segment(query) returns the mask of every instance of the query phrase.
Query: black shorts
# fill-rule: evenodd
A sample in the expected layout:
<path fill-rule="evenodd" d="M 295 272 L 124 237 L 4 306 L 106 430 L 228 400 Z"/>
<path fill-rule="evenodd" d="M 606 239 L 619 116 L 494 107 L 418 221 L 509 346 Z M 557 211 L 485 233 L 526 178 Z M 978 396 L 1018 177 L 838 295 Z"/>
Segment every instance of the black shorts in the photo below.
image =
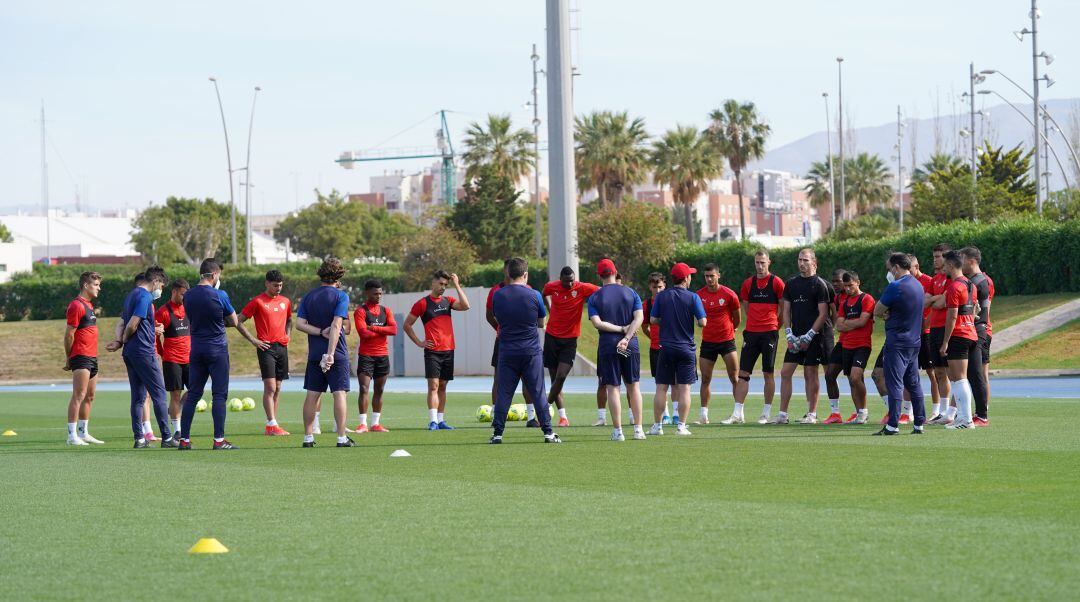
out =
<path fill-rule="evenodd" d="M 806 350 L 797 352 L 785 351 L 784 364 L 791 363 L 806 366 L 815 366 L 827 363 L 829 354 L 832 350 L 831 340 L 830 347 L 826 351 L 825 344 L 826 338 L 820 333 L 814 336 Z"/>
<path fill-rule="evenodd" d="M 381 378 L 389 375 L 390 367 L 389 356 L 379 356 L 357 355 L 357 374 L 358 378 L 362 374 L 372 378 Z"/>
<path fill-rule="evenodd" d="M 276 343 L 272 343 L 268 349 L 264 350 L 257 350 L 258 360 L 262 379 L 273 379 L 281 381 L 289 379 L 289 369 L 288 350 L 287 346 Z"/>
<path fill-rule="evenodd" d="M 69 366 L 72 371 L 83 369 L 90 371 L 90 378 L 96 377 L 98 373 L 98 361 L 97 357 L 93 357 L 82 355 L 77 355 L 69 358 Z"/>
<path fill-rule="evenodd" d="M 871 347 L 860 347 L 849 349 L 837 345 L 837 348 L 842 349 L 842 360 L 843 374 L 850 375 L 852 369 L 855 368 L 865 369 L 869 362 L 871 351 Z"/>
<path fill-rule="evenodd" d="M 982 352 L 982 364 L 990 364 L 990 350 L 992 342 L 992 335 L 984 333 L 979 336 L 979 341 Z"/>
<path fill-rule="evenodd" d="M 844 349 L 842 345 L 838 343 L 836 343 L 828 354 L 828 359 L 827 363 L 830 365 L 843 365 L 844 355 Z"/>
<path fill-rule="evenodd" d="M 918 359 L 919 363 L 919 368 L 923 370 L 930 370 L 934 365 L 931 360 L 930 343 L 930 338 L 928 333 L 922 333 Z"/>
<path fill-rule="evenodd" d="M 182 364 L 172 362 L 162 361 L 162 367 L 163 377 L 165 390 L 170 392 L 175 391 L 181 391 L 188 388 L 189 378 L 189 364 L 186 363 Z"/>
<path fill-rule="evenodd" d="M 770 374 L 774 372 L 778 337 L 778 331 L 771 331 L 767 332 L 744 332 L 742 351 L 740 355 L 740 371 L 751 374 L 759 356 L 761 360 L 761 371 L 765 374 Z"/>
<path fill-rule="evenodd" d="M 650 347 L 649 351 L 650 367 L 651 376 L 655 379 L 657 375 L 658 366 L 660 351 L 659 349 L 654 349 Z"/>
<path fill-rule="evenodd" d="M 968 360 L 973 348 L 978 344 L 978 340 L 972 340 L 956 336 L 952 336 L 949 340 L 947 351 L 947 359 L 951 361 L 964 360 Z"/>
<path fill-rule="evenodd" d="M 572 366 L 575 360 L 577 352 L 577 338 L 558 338 L 545 333 L 543 351 L 543 363 L 544 367 L 550 370 L 556 369 L 559 364 L 567 364 Z"/>
<path fill-rule="evenodd" d="M 702 342 L 699 354 L 700 358 L 710 361 L 715 362 L 719 356 L 723 356 L 736 351 L 734 339 L 721 342 Z"/>
<path fill-rule="evenodd" d="M 445 381 L 449 381 L 454 379 L 454 350 L 442 351 L 434 351 L 425 349 L 424 353 L 425 373 L 425 378 L 430 379 L 437 379 Z"/>
<path fill-rule="evenodd" d="M 932 367 L 939 368 L 944 368 L 947 364 L 947 358 L 941 355 L 940 349 L 944 341 L 944 327 L 938 328 L 931 328 L 929 335 L 929 361 Z"/>
<path fill-rule="evenodd" d="M 499 340 L 496 334 L 496 338 L 494 342 L 491 360 L 490 364 L 492 368 L 497 368 L 498 363 L 499 347 Z"/>

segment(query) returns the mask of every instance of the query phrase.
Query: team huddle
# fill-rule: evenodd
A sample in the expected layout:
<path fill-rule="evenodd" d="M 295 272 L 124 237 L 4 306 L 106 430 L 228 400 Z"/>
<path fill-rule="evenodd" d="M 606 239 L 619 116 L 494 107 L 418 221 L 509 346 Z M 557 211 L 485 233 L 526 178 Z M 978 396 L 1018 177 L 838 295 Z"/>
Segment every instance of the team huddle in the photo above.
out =
<path fill-rule="evenodd" d="M 955 251 L 946 243 L 933 247 L 934 276 L 922 273 L 915 256 L 893 252 L 885 263 L 890 283 L 878 301 L 862 290 L 858 273 L 837 268 L 828 282 L 819 276 L 812 248 L 798 254 L 798 275 L 785 280 L 773 274 L 767 250 L 754 254 L 755 271 L 736 292 L 720 284 L 721 273 L 714 263 L 701 267 L 706 285 L 695 292 L 688 290 L 695 268 L 679 262 L 670 269 L 670 287 L 663 273 L 649 274 L 647 301 L 625 285 L 610 258 L 597 263 L 601 286 L 580 282 L 570 266 L 540 291 L 528 287 L 528 263 L 518 257 L 504 262 L 504 281 L 489 291 L 486 318 L 494 330 L 491 444 L 501 443 L 511 403 L 520 382 L 527 407 L 527 426 L 541 429 L 545 442 L 560 443 L 548 404 L 558 407 L 558 427 L 569 426 L 562 390 L 575 362 L 583 312 L 597 331 L 598 427 L 612 420 L 612 441 L 623 441 L 621 387 L 626 388 L 634 439 L 644 439 L 638 333 L 649 341 L 650 368 L 656 383 L 650 435 L 663 435 L 663 426 L 674 425 L 678 435 L 688 436 L 692 386 L 700 380 L 700 424 L 708 424 L 714 365 L 721 359 L 733 390 L 734 410 L 721 424 L 743 424 L 751 374 L 760 363 L 765 397 L 758 424 L 788 424 L 794 373 L 802 365 L 808 407 L 799 424 L 818 423 L 819 366 L 823 366 L 830 411 L 823 424 L 866 424 L 869 419 L 864 374 L 872 354 L 874 320 L 885 320 L 886 341 L 870 374 L 888 410 L 877 435 L 897 434 L 899 425 L 913 422 L 917 434 L 926 422 L 957 430 L 988 425 L 992 281 L 981 269 L 981 253 L 974 246 Z M 289 378 L 288 346 L 293 328 L 309 336 L 304 378 L 303 447 L 315 447 L 323 392 L 331 392 L 337 447 L 355 446 L 348 433 L 389 432 L 381 423 L 382 399 L 390 371 L 388 338 L 399 334 L 393 313 L 381 303 L 384 289 L 378 279 L 365 282 L 362 301 L 349 320 L 349 296 L 340 286 L 346 268 L 332 257 L 318 267 L 319 285 L 304 295 L 294 314 L 279 271 L 266 272 L 265 291 L 249 301 L 237 315 L 228 294 L 220 289 L 222 266 L 214 259 L 203 260 L 197 285 L 174 279 L 167 302 L 154 309 L 167 284 L 166 272 L 156 265 L 137 275 L 107 351 L 121 350 L 131 391 L 130 415 L 135 449 L 159 440 L 162 447 L 191 450 L 190 429 L 209 380 L 211 388 L 214 450 L 237 449 L 224 437 L 230 366 L 226 327 L 233 327 L 255 348 L 264 388 L 265 436 L 287 436 L 277 417 L 282 382 Z M 403 323 L 404 334 L 424 353 L 429 431 L 452 430 L 445 417 L 447 384 L 454 378 L 455 340 L 450 312 L 471 309 L 457 276 L 440 270 L 433 274 L 430 293 L 415 303 Z M 68 445 L 102 444 L 88 430 L 98 373 L 98 333 L 93 303 L 100 292 L 101 275 L 87 271 L 79 279 L 80 294 L 68 305 L 64 343 L 74 387 L 68 409 Z M 360 422 L 353 430 L 346 427 L 352 370 L 347 339 L 354 325 L 360 341 L 355 354 Z M 776 389 L 774 371 L 781 330 L 786 348 L 781 367 L 780 408 L 774 418 L 771 411 Z M 854 411 L 846 420 L 841 416 L 839 374 L 847 376 Z M 934 412 L 926 419 L 919 370 L 929 375 Z M 156 437 L 149 416 L 152 408 L 161 438 Z M 413 330 L 417 319 L 424 325 L 423 339 Z M 741 353 L 734 340 L 742 326 Z M 254 335 L 243 325 L 253 319 Z M 552 384 L 546 391 L 545 368 Z M 695 330 L 701 328 L 700 350 Z"/>

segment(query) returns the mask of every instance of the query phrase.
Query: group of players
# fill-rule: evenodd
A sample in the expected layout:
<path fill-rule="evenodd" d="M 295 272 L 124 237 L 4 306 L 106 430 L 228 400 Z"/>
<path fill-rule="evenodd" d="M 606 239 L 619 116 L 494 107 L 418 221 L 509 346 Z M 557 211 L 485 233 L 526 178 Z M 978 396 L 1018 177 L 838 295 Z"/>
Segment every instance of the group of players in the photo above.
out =
<path fill-rule="evenodd" d="M 597 426 L 606 425 L 610 411 L 613 440 L 623 441 L 620 386 L 626 387 L 634 439 L 644 439 L 638 335 L 648 338 L 651 372 L 656 381 L 651 435 L 663 435 L 663 425 L 675 425 L 677 434 L 689 435 L 690 388 L 700 378 L 700 424 L 708 424 L 713 371 L 722 359 L 734 396 L 734 411 L 722 424 L 742 424 L 750 377 L 760 358 L 766 393 L 759 424 L 787 424 L 794 373 L 802 365 L 808 410 L 798 423 L 818 423 L 819 367 L 823 365 L 830 410 L 824 424 L 865 423 L 869 420 L 864 372 L 871 355 L 873 324 L 888 312 L 863 290 L 857 272 L 835 269 L 830 282 L 818 276 L 816 256 L 809 247 L 798 254 L 798 276 L 785 280 L 771 273 L 768 251 L 754 254 L 755 274 L 745 279 L 738 294 L 720 283 L 721 273 L 714 263 L 702 267 L 705 286 L 692 293 L 688 289 L 696 269 L 681 263 L 670 269 L 671 287 L 662 273 L 648 276 L 649 297 L 644 303 L 634 290 L 623 285 L 613 261 L 604 258 L 596 267 L 601 287 L 581 281 L 569 266 L 539 292 L 528 288 L 525 260 L 507 260 L 503 282 L 489 290 L 485 317 L 497 334 L 493 355 L 493 443 L 501 442 L 507 411 L 520 382 L 528 409 L 527 426 L 541 428 L 548 443 L 561 440 L 552 432 L 548 401 L 558 408 L 558 427 L 569 426 L 562 390 L 575 361 L 583 311 L 598 331 Z M 168 282 L 165 272 L 155 265 L 137 276 L 107 351 L 122 350 L 131 390 L 131 424 L 136 449 L 156 441 L 149 413 L 154 411 L 162 447 L 190 449 L 190 425 L 208 380 L 212 382 L 213 449 L 235 449 L 224 434 L 229 377 L 229 354 L 225 328 L 231 325 L 256 350 L 262 378 L 266 436 L 286 436 L 277 415 L 282 382 L 289 378 L 288 346 L 293 327 L 309 336 L 304 388 L 304 447 L 315 446 L 322 392 L 332 393 L 338 447 L 355 445 L 347 433 L 388 432 L 380 422 L 383 395 L 390 370 L 388 338 L 399 333 L 393 313 L 381 303 L 384 288 L 377 279 L 365 282 L 363 301 L 351 315 L 360 340 L 355 358 L 360 422 L 353 430 L 345 427 L 352 372 L 346 338 L 351 332 L 348 295 L 338 286 L 346 271 L 339 260 L 329 258 L 317 269 L 321 285 L 305 294 L 293 319 L 292 301 L 282 293 L 283 277 L 276 269 L 266 273 L 265 291 L 248 302 L 238 315 L 221 285 L 221 264 L 210 258 L 201 263 L 199 283 L 172 281 L 168 301 L 154 308 Z M 906 256 L 925 294 L 919 367 L 930 376 L 934 408 L 929 422 L 959 429 L 987 425 L 989 348 L 992 335 L 989 313 L 994 284 L 981 270 L 979 249 L 934 246 L 934 276 L 921 273 L 915 256 Z M 433 274 L 430 293 L 415 303 L 404 322 L 404 334 L 424 352 L 429 430 L 452 430 L 445 420 L 446 386 L 454 377 L 455 344 L 451 312 L 471 309 L 456 275 L 440 270 Z M 88 271 L 79 278 L 80 294 L 68 305 L 65 348 L 74 381 L 68 411 L 68 445 L 100 444 L 87 427 L 96 387 L 98 335 L 93 303 L 100 291 L 100 275 Z M 780 410 L 771 417 L 775 388 L 774 368 L 781 330 L 787 346 L 781 369 Z M 855 411 L 845 421 L 840 412 L 839 374 L 848 376 Z M 871 375 L 886 406 L 888 398 L 880 353 Z M 910 421 L 913 413 L 906 393 L 900 424 Z M 735 345 L 735 332 L 743 326 L 741 355 Z M 695 341 L 694 324 L 702 328 L 700 350 Z M 423 339 L 413 330 L 417 319 L 424 325 Z M 254 335 L 243 325 L 254 319 Z M 545 369 L 552 384 L 546 392 Z M 445 293 L 452 284 L 457 296 Z"/>

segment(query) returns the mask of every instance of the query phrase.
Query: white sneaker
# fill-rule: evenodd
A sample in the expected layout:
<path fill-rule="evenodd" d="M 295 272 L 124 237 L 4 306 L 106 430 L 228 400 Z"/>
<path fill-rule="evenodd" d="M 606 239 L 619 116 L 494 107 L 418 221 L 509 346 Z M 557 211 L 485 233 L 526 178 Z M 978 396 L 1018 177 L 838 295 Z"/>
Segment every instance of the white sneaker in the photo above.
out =
<path fill-rule="evenodd" d="M 733 414 L 728 418 L 721 421 L 721 425 L 744 424 L 745 422 L 743 416 Z"/>
<path fill-rule="evenodd" d="M 707 425 L 711 423 L 707 417 L 701 417 L 696 422 L 695 420 L 693 424 L 698 425 Z"/>
<path fill-rule="evenodd" d="M 604 419 L 597 419 L 592 425 L 593 427 L 597 427 L 606 426 L 606 420 Z"/>
<path fill-rule="evenodd" d="M 646 439 L 646 435 L 644 431 L 642 430 L 635 430 L 633 434 L 633 439 L 636 440 L 644 440 Z"/>
<path fill-rule="evenodd" d="M 943 414 L 939 414 L 927 422 L 928 424 L 941 425 L 949 425 L 950 421 L 947 416 Z"/>
<path fill-rule="evenodd" d="M 807 413 L 797 422 L 800 424 L 817 424 L 818 420 L 816 414 L 812 413 Z"/>
<path fill-rule="evenodd" d="M 676 435 L 683 436 L 689 436 L 692 434 L 685 424 L 679 424 L 677 428 Z"/>
<path fill-rule="evenodd" d="M 69 435 L 67 439 L 67 445 L 82 446 L 87 446 L 90 444 L 75 435 Z"/>
<path fill-rule="evenodd" d="M 613 430 L 611 437 L 612 442 L 613 441 L 621 442 L 625 441 L 625 436 L 621 430 Z"/>
<path fill-rule="evenodd" d="M 653 424 L 649 430 L 648 434 L 652 436 L 656 436 L 663 435 L 663 430 L 661 424 Z"/>
<path fill-rule="evenodd" d="M 316 435 L 318 434 L 322 434 L 320 423 L 317 421 L 313 424 L 312 433 L 312 434 Z"/>
<path fill-rule="evenodd" d="M 77 436 L 82 440 L 87 443 L 98 444 L 104 444 L 104 442 L 94 437 L 88 433 L 84 433 Z"/>
<path fill-rule="evenodd" d="M 785 415 L 778 414 L 777 416 L 768 422 L 768 424 L 779 425 L 789 424 L 789 417 Z"/>
<path fill-rule="evenodd" d="M 974 425 L 972 421 L 965 422 L 961 422 L 958 418 L 951 423 L 945 426 L 946 429 L 951 430 L 970 429 L 974 429 Z"/>
<path fill-rule="evenodd" d="M 770 423 L 770 419 L 769 415 L 765 414 L 763 414 L 757 419 L 757 423 L 760 425 L 765 425 Z"/>
<path fill-rule="evenodd" d="M 868 414 L 857 414 L 855 420 L 850 424 L 868 424 Z"/>

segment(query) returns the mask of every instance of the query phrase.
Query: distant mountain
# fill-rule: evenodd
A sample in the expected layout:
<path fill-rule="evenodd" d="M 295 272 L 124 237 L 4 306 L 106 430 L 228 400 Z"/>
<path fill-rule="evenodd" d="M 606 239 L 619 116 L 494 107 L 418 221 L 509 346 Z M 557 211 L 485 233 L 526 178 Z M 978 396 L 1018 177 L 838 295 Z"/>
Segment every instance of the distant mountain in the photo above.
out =
<path fill-rule="evenodd" d="M 906 119 L 903 146 L 903 162 L 909 175 L 912 161 L 912 142 L 915 142 L 915 162 L 920 165 L 935 151 L 950 152 L 966 157 L 970 157 L 970 140 L 959 135 L 959 130 L 970 127 L 970 117 L 967 113 L 924 119 Z M 978 140 L 989 139 L 995 146 L 1000 145 L 1010 148 L 1021 142 L 1030 148 L 1032 140 L 1032 130 L 1029 122 L 1006 103 L 985 109 L 989 114 L 988 118 L 976 116 L 976 128 Z M 768 168 L 804 175 L 813 161 L 824 159 L 827 153 L 826 132 L 820 131 L 796 141 L 770 150 L 762 161 L 752 164 L 751 168 Z M 867 152 L 881 156 L 895 170 L 895 150 L 897 127 L 895 121 L 880 126 L 855 128 L 853 132 L 845 132 L 845 156 L 856 152 Z M 1059 99 L 1044 102 L 1050 114 L 1067 132 L 1071 126 L 1071 114 L 1075 111 L 1080 115 L 1080 99 Z M 1048 137 L 1058 154 L 1072 184 L 1077 185 L 1072 159 L 1061 136 L 1053 131 Z M 1057 163 L 1050 155 L 1051 187 L 1055 189 L 1064 185 Z M 1030 119 L 1033 111 L 1031 103 L 1015 105 Z M 833 152 L 838 154 L 837 131 L 832 131 Z"/>

